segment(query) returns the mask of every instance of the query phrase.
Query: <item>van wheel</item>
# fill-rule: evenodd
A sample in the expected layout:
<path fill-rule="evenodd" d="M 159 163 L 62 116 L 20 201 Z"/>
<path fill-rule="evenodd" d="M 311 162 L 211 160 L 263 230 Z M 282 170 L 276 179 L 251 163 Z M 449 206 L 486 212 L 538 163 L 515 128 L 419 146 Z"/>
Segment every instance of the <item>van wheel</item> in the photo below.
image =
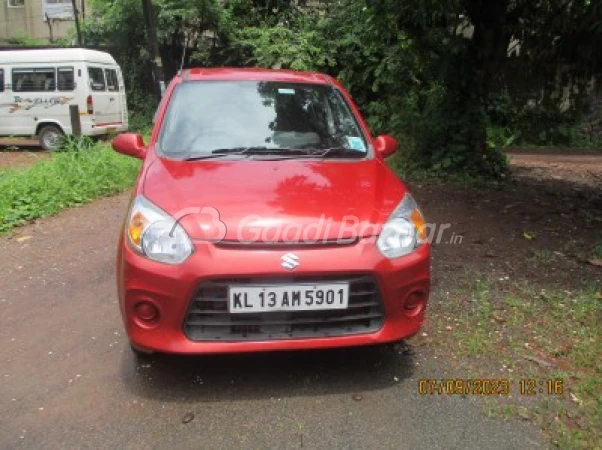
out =
<path fill-rule="evenodd" d="M 59 149 L 62 147 L 64 140 L 64 136 L 61 130 L 57 126 L 53 125 L 46 125 L 41 128 L 38 136 L 39 138 L 40 145 L 44 150 L 49 151 L 54 151 Z"/>

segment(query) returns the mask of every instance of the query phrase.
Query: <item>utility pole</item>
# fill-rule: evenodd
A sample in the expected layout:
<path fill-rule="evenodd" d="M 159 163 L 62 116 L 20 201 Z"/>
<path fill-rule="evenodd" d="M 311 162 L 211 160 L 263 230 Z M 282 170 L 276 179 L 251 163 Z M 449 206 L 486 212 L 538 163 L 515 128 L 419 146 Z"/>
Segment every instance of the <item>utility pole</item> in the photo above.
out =
<path fill-rule="evenodd" d="M 152 0 L 141 0 L 146 28 L 149 54 L 151 62 L 153 79 L 153 89 L 157 100 L 160 101 L 163 89 L 163 73 L 161 60 L 159 56 L 156 25 L 155 23 Z"/>
<path fill-rule="evenodd" d="M 75 22 L 77 34 L 78 46 L 81 47 L 83 46 L 82 40 L 82 36 L 80 26 L 78 14 L 79 14 L 76 4 L 76 0 L 72 0 L 73 13 L 74 15 Z"/>

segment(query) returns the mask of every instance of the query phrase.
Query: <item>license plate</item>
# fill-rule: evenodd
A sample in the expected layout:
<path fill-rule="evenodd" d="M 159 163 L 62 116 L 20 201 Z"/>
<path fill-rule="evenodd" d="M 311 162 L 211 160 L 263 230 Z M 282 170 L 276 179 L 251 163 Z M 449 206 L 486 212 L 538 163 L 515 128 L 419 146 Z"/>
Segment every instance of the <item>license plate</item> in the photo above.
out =
<path fill-rule="evenodd" d="M 334 283 L 330 284 L 306 284 L 279 286 L 259 286 L 229 287 L 229 313 L 252 313 L 276 311 L 300 311 L 346 309 L 348 307 L 349 287 L 348 283 Z"/>

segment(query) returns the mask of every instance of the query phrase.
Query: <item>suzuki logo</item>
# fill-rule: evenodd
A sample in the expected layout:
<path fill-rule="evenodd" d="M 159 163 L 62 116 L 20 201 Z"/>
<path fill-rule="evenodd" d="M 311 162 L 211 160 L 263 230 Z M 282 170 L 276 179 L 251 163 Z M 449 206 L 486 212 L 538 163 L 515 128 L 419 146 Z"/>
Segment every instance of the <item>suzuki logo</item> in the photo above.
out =
<path fill-rule="evenodd" d="M 284 268 L 292 271 L 293 270 L 300 266 L 299 258 L 300 257 L 295 254 L 291 253 L 287 253 L 281 257 L 281 266 Z"/>

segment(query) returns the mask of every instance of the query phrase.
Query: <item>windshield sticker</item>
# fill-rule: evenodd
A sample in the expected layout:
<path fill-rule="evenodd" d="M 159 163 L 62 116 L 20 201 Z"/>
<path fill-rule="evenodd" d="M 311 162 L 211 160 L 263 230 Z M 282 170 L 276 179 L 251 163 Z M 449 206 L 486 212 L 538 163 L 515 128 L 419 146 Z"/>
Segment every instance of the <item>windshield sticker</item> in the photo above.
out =
<path fill-rule="evenodd" d="M 279 94 L 290 95 L 295 95 L 295 89 L 281 88 L 277 90 Z"/>
<path fill-rule="evenodd" d="M 346 137 L 349 147 L 350 148 L 355 150 L 364 151 L 366 150 L 363 140 L 359 137 L 348 136 Z"/>

